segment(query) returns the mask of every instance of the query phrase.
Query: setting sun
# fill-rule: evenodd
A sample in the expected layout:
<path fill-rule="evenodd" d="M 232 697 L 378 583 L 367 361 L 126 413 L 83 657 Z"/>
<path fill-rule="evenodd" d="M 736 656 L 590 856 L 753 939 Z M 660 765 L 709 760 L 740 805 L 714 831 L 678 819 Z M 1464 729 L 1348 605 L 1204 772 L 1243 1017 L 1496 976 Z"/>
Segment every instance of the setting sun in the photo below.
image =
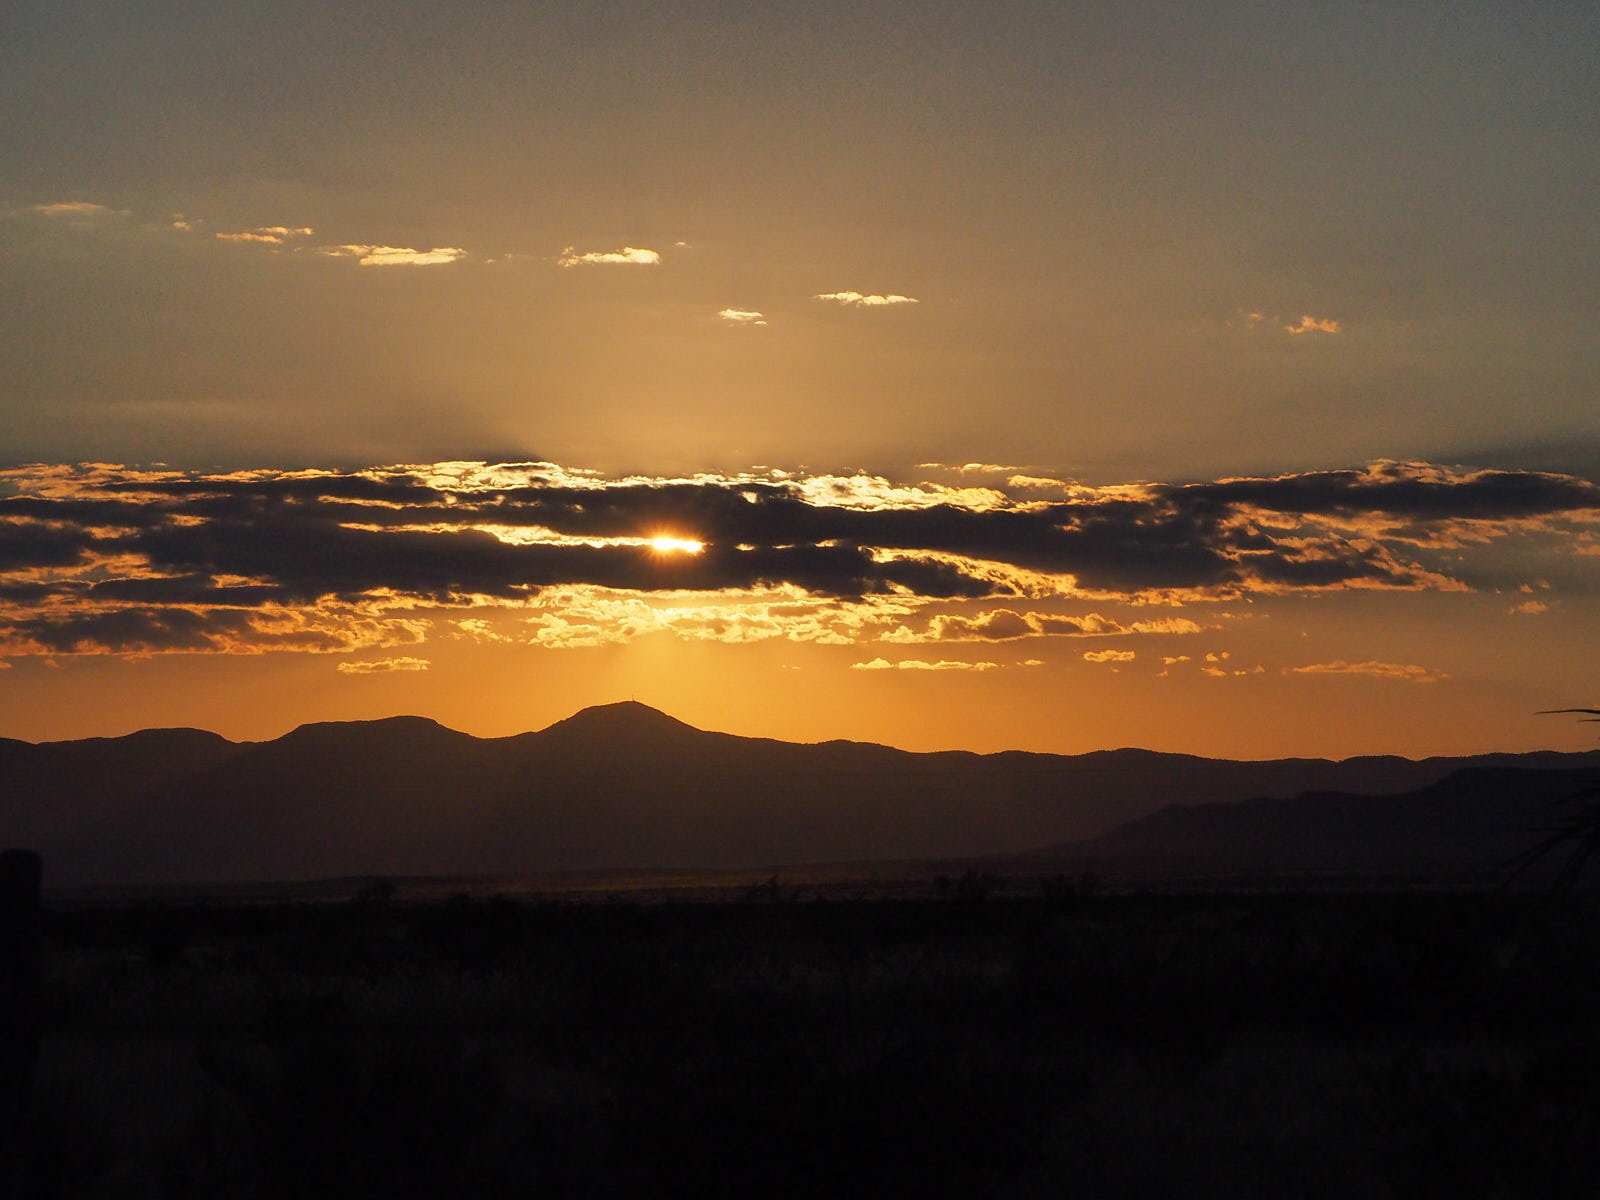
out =
<path fill-rule="evenodd" d="M 667 537 L 657 537 L 652 539 L 651 546 L 653 550 L 659 553 L 665 553 L 678 552 L 692 554 L 699 554 L 704 548 L 704 543 L 700 541 Z"/>

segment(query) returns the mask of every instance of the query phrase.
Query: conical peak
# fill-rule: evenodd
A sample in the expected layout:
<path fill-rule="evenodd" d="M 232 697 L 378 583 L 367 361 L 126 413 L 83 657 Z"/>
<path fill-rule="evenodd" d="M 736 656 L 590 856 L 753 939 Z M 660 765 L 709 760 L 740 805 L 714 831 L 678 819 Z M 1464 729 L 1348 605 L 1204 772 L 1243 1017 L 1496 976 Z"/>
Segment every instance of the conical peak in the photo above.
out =
<path fill-rule="evenodd" d="M 554 724 L 549 729 L 581 730 L 598 734 L 624 735 L 632 732 L 673 730 L 692 731 L 692 727 L 651 706 L 631 700 L 584 708 L 572 716 Z"/>

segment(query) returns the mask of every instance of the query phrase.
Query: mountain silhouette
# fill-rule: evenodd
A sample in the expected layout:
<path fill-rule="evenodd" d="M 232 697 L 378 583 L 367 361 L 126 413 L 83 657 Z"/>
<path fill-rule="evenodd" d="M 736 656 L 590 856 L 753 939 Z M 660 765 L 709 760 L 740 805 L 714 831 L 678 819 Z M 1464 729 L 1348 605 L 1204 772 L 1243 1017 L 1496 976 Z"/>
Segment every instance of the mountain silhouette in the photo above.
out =
<path fill-rule="evenodd" d="M 1368 795 L 1313 791 L 1290 798 L 1267 798 L 1198 805 L 1174 805 L 1129 822 L 1098 838 L 1048 848 L 1025 857 L 1066 869 L 1154 874 L 1260 876 L 1315 873 L 1375 876 L 1402 875 L 1440 879 L 1473 875 L 1505 877 L 1511 860 L 1528 849 L 1571 812 L 1570 800 L 1600 782 L 1600 768 L 1521 768 L 1478 766 L 1455 770 L 1434 784 L 1398 794 Z"/>
<path fill-rule="evenodd" d="M 199 730 L 149 730 L 123 737 L 36 744 L 0 738 L 0 844 L 31 846 L 45 855 L 53 886 L 282 881 L 362 875 L 509 875 L 580 869 L 760 867 L 799 863 L 972 858 L 1058 847 L 1057 857 L 1171 857 L 1186 844 L 1193 856 L 1212 843 L 1295 845 L 1300 816 L 1330 802 L 1307 793 L 1373 797 L 1417 792 L 1464 768 L 1506 768 L 1508 782 L 1530 771 L 1600 766 L 1600 753 L 1487 755 L 1468 758 L 1233 761 L 1129 749 L 1078 755 L 906 751 L 850 740 L 800 744 L 699 730 L 646 705 L 630 701 L 587 708 L 540 731 L 483 740 L 418 717 L 306 724 L 272 741 L 235 743 Z M 1247 801 L 1268 806 L 1235 819 L 1192 807 Z M 1438 829 L 1460 828 L 1443 801 Z M 1375 804 L 1373 820 L 1400 810 Z"/>
<path fill-rule="evenodd" d="M 552 740 L 559 737 L 584 738 L 622 742 L 633 740 L 678 737 L 705 733 L 661 711 L 637 701 L 631 700 L 584 708 L 572 716 L 556 722 L 540 732 L 539 736 Z"/>

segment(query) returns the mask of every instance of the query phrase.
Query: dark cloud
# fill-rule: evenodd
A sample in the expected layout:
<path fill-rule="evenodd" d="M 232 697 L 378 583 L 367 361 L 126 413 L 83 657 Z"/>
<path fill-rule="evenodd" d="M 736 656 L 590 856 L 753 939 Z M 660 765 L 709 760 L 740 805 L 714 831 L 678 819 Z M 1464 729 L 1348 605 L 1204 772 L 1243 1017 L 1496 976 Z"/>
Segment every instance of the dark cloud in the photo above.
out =
<path fill-rule="evenodd" d="M 1361 587 L 1419 588 L 1459 585 L 1407 555 L 1434 532 L 1481 522 L 1483 541 L 1505 532 L 1492 524 L 1513 521 L 1563 528 L 1600 510 L 1600 488 L 1585 479 L 1539 472 L 1468 472 L 1401 464 L 1260 479 L 1071 492 L 1071 499 L 1045 504 L 989 494 L 903 489 L 864 476 L 847 482 L 786 477 L 604 482 L 542 463 L 476 471 L 393 468 L 349 474 L 255 472 L 207 477 L 84 467 L 75 473 L 7 471 L 0 506 L 0 636 L 59 652 L 96 645 L 127 650 L 214 648 L 223 642 L 267 638 L 252 611 L 389 601 L 449 605 L 474 599 L 532 602 L 547 588 L 585 586 L 641 592 L 716 592 L 783 586 L 841 600 L 893 594 L 921 601 L 997 598 L 1062 587 L 1069 576 L 1079 591 L 1131 597 Z M 1000 640 L 1042 631 L 1037 621 L 999 608 L 963 627 L 962 636 Z M 701 553 L 655 553 L 647 541 L 662 535 L 704 542 Z M 824 503 L 832 488 L 851 493 L 850 503 Z"/>
<path fill-rule="evenodd" d="M 11 571 L 31 567 L 60 567 L 82 562 L 94 538 L 85 529 L 70 527 L 53 527 L 24 522 L 6 522 L 0 518 L 0 571 Z"/>
<path fill-rule="evenodd" d="M 1458 477 L 1433 472 L 1421 473 L 1405 464 L 1387 464 L 1365 471 L 1327 471 L 1273 479 L 1228 481 L 1159 489 L 1161 494 L 1176 504 L 1192 509 L 1215 504 L 1224 509 L 1249 507 L 1304 516 L 1343 516 L 1376 515 L 1393 521 L 1494 520 L 1518 519 L 1600 508 L 1600 486 L 1581 478 L 1537 472 L 1481 471 Z"/>
<path fill-rule="evenodd" d="M 199 612 L 182 608 L 131 607 L 75 614 L 41 616 L 13 621 L 12 632 L 54 654 L 106 648 L 132 653 L 211 650 L 220 649 L 225 641 L 235 640 L 250 632 L 249 614 L 223 611 Z"/>

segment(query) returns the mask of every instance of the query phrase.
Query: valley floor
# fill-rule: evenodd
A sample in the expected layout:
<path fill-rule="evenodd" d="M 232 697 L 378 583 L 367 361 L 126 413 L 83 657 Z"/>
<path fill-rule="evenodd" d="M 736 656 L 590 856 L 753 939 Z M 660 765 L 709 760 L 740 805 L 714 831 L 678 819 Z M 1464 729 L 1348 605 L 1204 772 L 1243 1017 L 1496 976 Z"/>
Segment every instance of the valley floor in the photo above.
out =
<path fill-rule="evenodd" d="M 93 906 L 47 912 L 43 1030 L 23 1161 L 23 1195 L 46 1197 L 736 1196 L 939 1195 L 1158 1197 L 1543 1196 L 1593 1194 L 1600 1177 L 1600 1032 L 1591 1020 L 1600 991 L 1600 915 L 1588 899 L 1497 893 L 1100 895 L 1069 884 L 1029 897 L 995 894 L 971 877 L 947 881 L 928 898 L 822 898 L 774 880 L 723 902 L 469 898 L 414 900 L 378 891 L 335 904 Z"/>

